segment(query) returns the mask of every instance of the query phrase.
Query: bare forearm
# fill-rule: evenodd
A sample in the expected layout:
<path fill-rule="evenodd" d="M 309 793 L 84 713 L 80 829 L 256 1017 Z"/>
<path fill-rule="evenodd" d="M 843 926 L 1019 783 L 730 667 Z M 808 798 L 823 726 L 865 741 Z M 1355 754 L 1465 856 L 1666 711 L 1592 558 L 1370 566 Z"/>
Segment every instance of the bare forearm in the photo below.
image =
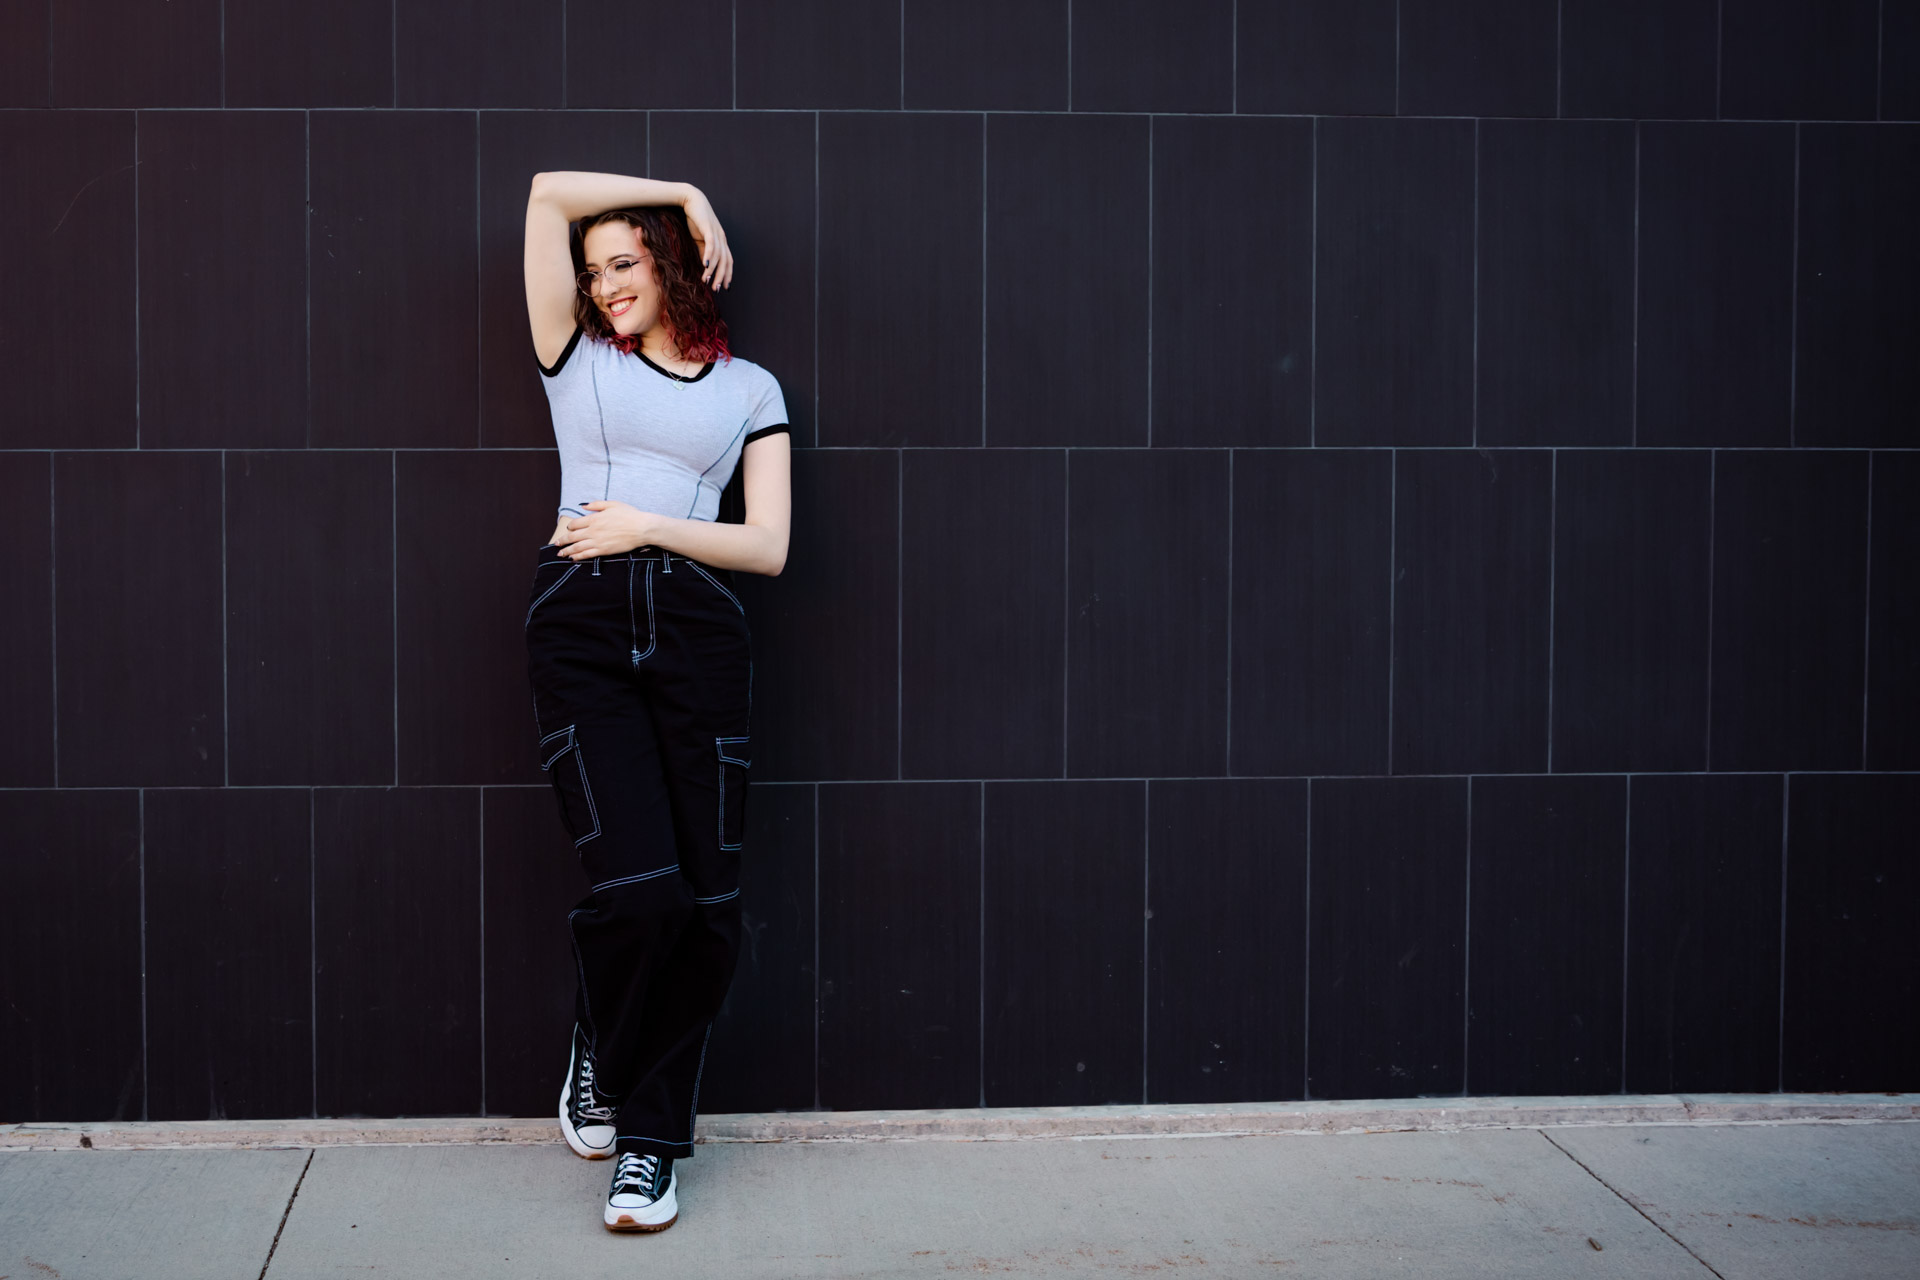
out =
<path fill-rule="evenodd" d="M 529 199 L 547 204 L 559 211 L 568 221 L 577 221 L 611 209 L 655 205 L 683 206 L 696 189 L 687 183 L 662 181 L 624 175 L 578 171 L 554 171 L 535 174 Z"/>
<path fill-rule="evenodd" d="M 713 566 L 760 574 L 777 575 L 784 566 L 788 539 L 785 531 L 750 523 L 734 524 L 694 519 L 684 519 L 648 514 L 646 543 L 687 556 Z"/>

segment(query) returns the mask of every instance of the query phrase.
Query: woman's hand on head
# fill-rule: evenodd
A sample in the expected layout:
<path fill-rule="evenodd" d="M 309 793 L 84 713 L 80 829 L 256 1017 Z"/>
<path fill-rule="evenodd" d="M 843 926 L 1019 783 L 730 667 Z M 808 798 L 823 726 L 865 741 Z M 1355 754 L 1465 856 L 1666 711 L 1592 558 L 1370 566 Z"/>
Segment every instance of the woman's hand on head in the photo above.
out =
<path fill-rule="evenodd" d="M 564 521 L 566 529 L 555 538 L 559 554 L 577 560 L 629 551 L 651 542 L 650 514 L 625 503 L 614 501 L 595 501 L 580 504 L 593 514 Z"/>
<path fill-rule="evenodd" d="M 703 268 L 702 279 L 716 291 L 730 285 L 733 266 L 733 259 L 719 220 L 706 196 L 696 188 L 690 188 L 683 205 L 689 227 L 700 253 Z"/>

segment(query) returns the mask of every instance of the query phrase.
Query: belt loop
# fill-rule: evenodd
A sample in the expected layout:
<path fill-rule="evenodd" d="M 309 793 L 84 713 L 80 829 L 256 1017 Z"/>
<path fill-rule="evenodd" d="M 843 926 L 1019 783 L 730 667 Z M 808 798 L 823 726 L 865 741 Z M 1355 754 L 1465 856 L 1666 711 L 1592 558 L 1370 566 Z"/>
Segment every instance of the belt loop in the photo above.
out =
<path fill-rule="evenodd" d="M 592 575 L 599 576 L 601 572 L 601 557 L 596 556 L 593 560 L 593 564 Z"/>
<path fill-rule="evenodd" d="M 659 548 L 663 572 L 667 573 L 671 573 L 671 562 L 670 564 L 671 553 L 665 548 Z"/>

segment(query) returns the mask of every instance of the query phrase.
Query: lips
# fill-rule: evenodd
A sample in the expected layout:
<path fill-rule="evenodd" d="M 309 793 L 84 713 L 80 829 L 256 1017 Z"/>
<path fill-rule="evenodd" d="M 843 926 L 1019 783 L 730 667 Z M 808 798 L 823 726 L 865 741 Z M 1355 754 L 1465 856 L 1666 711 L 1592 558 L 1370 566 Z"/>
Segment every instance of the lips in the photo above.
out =
<path fill-rule="evenodd" d="M 608 314 L 612 317 L 618 317 L 625 314 L 633 305 L 636 299 L 630 297 L 614 300 L 608 304 Z"/>

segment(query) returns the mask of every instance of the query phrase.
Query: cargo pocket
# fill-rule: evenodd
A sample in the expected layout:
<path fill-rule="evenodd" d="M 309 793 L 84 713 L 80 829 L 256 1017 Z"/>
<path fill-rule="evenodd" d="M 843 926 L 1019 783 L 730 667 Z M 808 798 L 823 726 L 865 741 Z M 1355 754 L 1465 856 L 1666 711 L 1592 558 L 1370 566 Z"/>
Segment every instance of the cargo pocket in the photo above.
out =
<path fill-rule="evenodd" d="M 722 850 L 736 850 L 741 848 L 747 772 L 751 762 L 748 753 L 749 737 L 717 737 L 716 742 L 719 776 L 719 843 Z"/>
<path fill-rule="evenodd" d="M 600 825 L 575 727 L 570 725 L 540 739 L 541 766 L 548 774 L 557 797 L 562 821 L 577 847 L 600 834 Z"/>

